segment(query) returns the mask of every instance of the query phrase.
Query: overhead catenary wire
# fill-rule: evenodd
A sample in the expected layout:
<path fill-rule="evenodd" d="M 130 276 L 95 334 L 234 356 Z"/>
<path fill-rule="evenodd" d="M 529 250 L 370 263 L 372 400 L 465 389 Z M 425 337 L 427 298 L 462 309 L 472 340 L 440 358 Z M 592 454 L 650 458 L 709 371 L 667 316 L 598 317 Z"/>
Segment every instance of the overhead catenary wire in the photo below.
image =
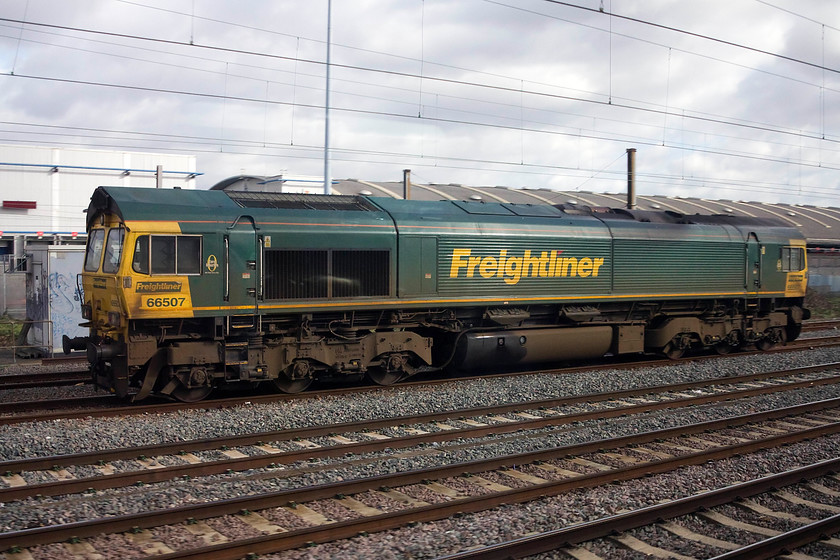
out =
<path fill-rule="evenodd" d="M 824 26 L 835 31 L 840 31 L 840 28 L 833 26 L 828 25 L 823 22 L 814 19 L 803 15 L 789 9 L 783 8 L 765 0 L 754 0 L 757 2 L 786 13 L 816 24 Z"/>
<path fill-rule="evenodd" d="M 219 71 L 178 64 L 167 63 L 159 60 L 153 60 L 136 57 L 128 57 L 124 55 L 117 55 L 110 52 L 104 53 L 76 47 L 70 47 L 66 45 L 53 45 L 59 48 L 66 48 L 99 54 L 105 54 L 109 56 L 116 56 L 124 60 L 146 62 L 174 68 L 195 70 L 200 72 L 211 73 L 219 75 L 224 75 L 226 79 L 229 77 L 248 78 L 250 77 L 243 74 L 235 74 L 227 71 L 228 66 L 227 62 L 225 66 L 226 71 L 223 73 Z M 502 107 L 518 108 L 520 116 L 523 107 L 524 85 L 524 81 L 520 80 L 519 98 L 519 102 L 515 104 L 502 102 L 493 100 L 479 100 L 478 98 L 441 94 L 434 94 L 439 98 L 473 102 L 479 101 L 482 103 Z M 401 103 L 408 105 L 410 102 L 380 96 L 366 95 L 344 91 L 342 95 L 349 95 L 361 98 L 386 101 L 399 104 Z M 297 80 L 298 74 L 313 77 L 318 77 L 313 74 L 298 73 L 297 68 L 297 62 L 296 60 L 292 86 L 295 93 L 298 87 L 306 89 L 321 89 L 312 86 L 298 85 Z M 394 91 L 414 92 L 413 89 L 381 84 L 376 84 L 376 87 L 383 88 Z M 539 111 L 545 113 L 557 115 L 564 115 L 577 116 L 573 113 L 553 110 L 540 106 Z M 363 82 L 356 80 L 349 80 L 345 78 L 338 78 L 335 80 L 349 84 L 372 85 L 368 82 Z M 618 123 L 629 123 L 630 121 L 600 117 L 601 121 L 610 121 Z M 265 67 L 258 67 L 237 62 L 237 66 L 266 69 Z M 668 112 L 668 102 L 664 106 L 666 111 L 665 120 L 669 115 L 673 116 L 673 112 Z M 293 112 L 291 125 L 292 139 L 294 136 L 294 114 Z M 483 114 L 482 113 L 458 109 L 458 112 L 474 114 Z M 815 132 L 814 135 L 819 135 L 820 139 L 824 139 L 824 131 L 821 129 L 819 133 Z M 800 144 L 786 144 L 779 142 L 769 142 L 781 145 L 794 146 L 800 146 Z M 840 94 L 840 90 L 829 88 L 824 88 L 824 91 L 831 91 Z M 35 43 L 48 45 L 50 44 L 27 39 L 27 41 Z M 283 84 L 288 85 L 290 84 L 274 80 L 269 83 Z M 201 58 L 200 60 L 218 62 L 212 59 Z M 281 72 L 292 73 L 287 71 L 272 69 L 275 72 Z M 726 136 L 716 132 L 715 136 L 726 137 Z M 529 109 L 536 109 L 530 105 Z M 815 87 L 820 87 L 815 84 L 811 84 Z M 536 121 L 530 120 L 531 124 Z M 197 58 L 191 55 L 190 58 Z M 525 120 L 520 117 L 520 121 Z M 154 52 L 163 52 L 161 51 L 151 51 Z M 4 37 L 1 33 L 0 37 Z"/>
<path fill-rule="evenodd" d="M 313 109 L 322 109 L 323 106 L 315 104 L 292 103 L 281 101 L 272 101 L 255 98 L 236 97 L 225 95 L 164 89 L 120 84 L 113 84 L 79 80 L 74 80 L 17 74 L 15 78 L 26 78 L 74 84 L 91 85 L 124 89 L 134 89 L 144 91 L 213 98 L 225 101 L 232 100 L 260 103 L 270 103 L 280 105 L 291 105 Z M 678 149 L 688 149 L 709 154 L 728 155 L 739 157 L 750 157 L 764 161 L 774 161 L 830 169 L 834 168 L 821 162 L 814 162 L 782 160 L 764 156 L 752 156 L 744 153 L 724 152 L 717 150 L 695 148 L 690 146 L 680 146 L 669 144 L 668 147 Z M 602 135 L 575 133 L 537 129 L 525 129 L 529 132 L 580 137 L 586 137 L 592 139 L 627 142 L 632 141 L 639 144 L 652 145 L 662 145 L 659 141 L 653 139 L 647 140 L 636 138 L 613 138 Z M 510 125 L 503 125 L 495 123 L 485 123 L 455 119 L 449 119 L 426 115 L 423 119 L 446 123 L 521 130 L 521 128 Z M 340 111 L 382 116 L 409 118 L 414 116 L 390 112 L 366 110 L 355 108 L 336 108 Z"/>
<path fill-rule="evenodd" d="M 239 101 L 259 104 L 266 103 L 278 105 L 291 106 L 292 102 L 236 96 L 158 88 L 134 85 L 118 84 L 61 78 L 15 74 L 15 78 L 81 85 L 92 85 L 111 88 L 190 96 L 228 101 Z M 640 145 L 661 146 L 657 139 L 645 140 L 637 138 L 631 139 L 624 137 L 613 138 L 603 135 L 587 135 L 576 133 L 538 129 L 525 129 L 529 132 L 551 135 L 578 137 L 583 136 L 587 138 L 606 141 L 626 143 L 630 141 Z M 693 152 L 728 156 L 780 163 L 790 163 L 790 161 L 772 157 L 700 148 L 696 147 L 687 148 L 670 144 L 665 147 L 676 149 L 689 149 Z M 518 126 L 493 123 L 485 123 L 425 115 L 419 119 L 441 123 L 477 126 L 499 129 L 520 130 Z M 410 119 L 418 119 L 414 115 L 347 107 L 333 107 L 333 110 L 364 115 Z M 797 161 L 797 165 L 840 171 L 840 163 L 836 167 L 819 162 Z M 324 105 L 298 103 L 297 106 L 306 108 L 324 110 Z"/>
<path fill-rule="evenodd" d="M 289 56 L 259 52 L 220 46 L 195 43 L 191 45 L 183 41 L 150 37 L 67 26 L 26 21 L 0 17 L 0 21 L 73 31 L 84 33 L 144 41 L 156 42 L 173 46 L 192 47 L 234 54 L 250 55 L 256 57 L 301 62 L 321 66 L 326 65 L 325 61 L 301 58 L 297 59 Z M 654 114 L 665 115 L 665 110 L 651 107 L 636 106 L 623 103 L 617 103 L 612 99 L 602 100 L 530 90 L 521 90 L 514 86 L 510 87 L 429 75 L 422 76 L 423 80 L 462 86 L 468 86 L 516 94 L 522 93 L 542 98 L 571 101 L 594 105 L 627 109 Z M 821 138 L 819 133 L 805 133 L 775 128 L 770 125 L 753 124 L 698 114 L 686 113 L 679 114 L 669 113 L 687 119 L 716 124 L 746 128 L 761 131 L 840 142 L 840 139 Z M 409 72 L 345 64 L 333 63 L 332 67 L 415 79 L 419 79 L 420 75 Z M 82 79 L 77 83 L 85 83 Z M 150 92 L 155 88 L 148 88 Z"/>
<path fill-rule="evenodd" d="M 548 134 L 563 134 L 557 131 L 526 129 L 524 124 L 532 121 L 521 118 L 522 96 L 524 93 L 530 94 L 534 92 L 523 92 L 522 82 L 515 88 L 502 88 L 493 84 L 480 84 L 472 82 L 452 80 L 452 85 L 469 85 L 483 87 L 489 90 L 498 91 L 510 91 L 515 90 L 520 97 L 520 121 L 518 127 L 500 125 L 496 123 L 479 123 L 463 119 L 440 119 L 439 122 L 447 123 L 457 125 L 476 125 L 504 129 L 506 128 L 519 130 L 521 132 L 529 132 Z M 803 136 L 802 131 L 789 130 L 785 131 L 779 130 L 775 130 L 772 126 L 768 126 L 766 132 L 777 133 L 785 133 L 798 139 L 806 138 L 817 140 L 822 140 L 821 135 L 822 130 L 812 136 Z M 771 161 L 777 163 L 799 165 L 803 163 L 801 160 L 791 160 L 787 158 L 775 157 L 765 158 L 765 161 Z M 748 157 L 755 154 L 749 154 L 745 153 L 737 154 L 722 151 L 714 149 L 706 149 L 705 153 L 738 157 L 743 156 Z M 577 96 L 556 96 L 548 93 L 549 99 L 567 99 L 571 101 L 582 101 L 589 102 L 594 101 Z M 380 117 L 393 118 L 400 115 L 392 111 L 384 111 L 380 112 L 370 112 L 369 114 L 376 117 Z M 617 136 L 609 138 L 596 134 L 584 135 L 584 137 L 595 140 L 623 141 Z M 669 114 L 666 103 L 666 109 L 664 113 L 666 119 L 670 114 L 682 119 L 686 116 L 677 110 Z M 298 62 L 319 64 L 319 61 L 305 60 L 296 56 L 291 58 L 297 64 Z M 475 157 L 475 161 L 485 161 L 507 166 L 513 165 L 509 162 L 486 160 L 481 160 Z M 300 104 L 294 103 L 293 107 L 318 108 L 318 106 L 313 104 Z M 370 71 L 376 71 L 384 69 L 366 69 L 362 67 L 347 66 L 348 69 L 356 69 Z M 632 111 L 638 111 L 648 108 L 635 107 L 629 104 L 625 108 Z M 689 143 L 678 148 L 684 150 L 693 150 L 694 146 Z M 412 73 L 393 73 L 396 75 L 407 77 L 417 77 L 410 74 Z M 816 166 L 825 169 L 831 169 L 831 166 L 825 166 L 820 164 L 823 162 L 814 162 Z M 726 124 L 731 125 L 736 121 L 726 122 L 728 118 L 724 117 L 719 120 Z M 255 101 L 265 103 L 266 100 L 247 99 L 243 98 L 242 100 L 250 102 Z M 225 52 L 240 52 L 244 54 L 254 54 L 247 51 L 238 51 L 234 49 Z M 227 148 L 229 139 L 221 139 L 220 142 L 224 142 Z M 380 153 L 385 157 L 393 157 L 384 151 Z M 836 142 L 836 139 L 830 137 L 825 141 L 830 142 Z M 425 76 L 423 71 L 419 74 L 425 79 L 429 79 L 429 76 Z M 230 100 L 239 101 L 238 97 L 230 97 Z M 579 135 L 571 133 L 565 133 L 570 136 L 579 136 Z M 825 149 L 831 149 L 830 146 L 822 145 Z M 135 2 L 125 2 L 139 5 L 143 5 Z M 110 87 L 117 87 L 119 86 L 111 83 Z M 462 158 L 462 161 L 469 161 L 469 158 Z M 525 163 L 520 158 L 519 165 Z M 162 93 L 171 93 L 164 90 L 161 90 Z M 694 115 L 686 117 L 691 119 Z M 287 59 L 290 57 L 278 57 Z M 99 85 L 92 82 L 91 85 Z M 190 92 L 184 92 L 184 94 L 190 94 Z M 474 114 L 481 114 L 475 111 Z M 484 102 L 491 103 L 489 100 Z M 85 81 L 79 81 L 80 84 Z M 153 88 L 148 91 L 154 91 Z"/>
<path fill-rule="evenodd" d="M 357 149 L 335 148 L 334 160 L 368 163 L 380 163 L 387 161 L 405 162 L 407 158 L 412 158 L 411 165 L 417 167 L 474 170 L 472 166 L 456 165 L 462 163 L 514 167 L 517 175 L 528 175 L 552 177 L 561 176 L 573 178 L 582 178 L 584 173 L 598 173 L 600 179 L 614 182 L 619 188 L 626 180 L 625 170 L 594 169 L 557 165 L 520 163 L 447 156 L 438 156 L 436 163 L 430 163 L 421 156 L 413 154 Z M 679 184 L 701 186 L 713 185 L 718 186 L 738 186 L 742 191 L 788 193 L 791 186 L 783 183 L 772 183 L 752 181 L 655 173 L 638 173 L 639 178 L 647 178 L 649 183 L 674 186 Z M 274 146 L 294 151 L 297 159 L 322 159 L 322 146 Z M 270 152 L 247 151 L 248 146 L 243 144 L 242 149 L 237 149 L 230 152 L 246 155 L 259 155 L 263 157 L 282 158 L 285 154 Z M 818 196 L 834 193 L 832 188 L 823 188 L 804 185 L 802 189 L 803 193 Z M 206 148 L 191 151 L 202 153 L 213 153 L 217 151 Z M 133 146 L 114 144 L 110 147 L 122 149 Z M 368 159 L 372 156 L 383 156 L 391 159 Z M 53 142 L 59 146 L 67 143 Z M 227 148 L 232 148 L 237 145 L 233 143 Z M 652 179 L 663 179 L 656 182 Z M 618 157 L 613 163 L 622 158 Z"/>
<path fill-rule="evenodd" d="M 579 5 L 561 0 L 542 0 L 545 2 L 590 12 L 603 14 L 612 17 L 685 35 L 728 46 L 746 50 L 787 61 L 835 73 L 840 74 L 840 69 L 826 67 L 821 64 L 794 57 L 723 39 L 709 35 L 690 31 L 642 19 Z"/>

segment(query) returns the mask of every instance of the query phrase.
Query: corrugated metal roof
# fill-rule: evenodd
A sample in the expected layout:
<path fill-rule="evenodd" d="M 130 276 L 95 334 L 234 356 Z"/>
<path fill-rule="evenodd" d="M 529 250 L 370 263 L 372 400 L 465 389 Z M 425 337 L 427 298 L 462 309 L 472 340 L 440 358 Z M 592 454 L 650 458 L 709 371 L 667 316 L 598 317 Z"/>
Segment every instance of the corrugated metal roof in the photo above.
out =
<path fill-rule="evenodd" d="M 637 208 L 647 210 L 668 210 L 685 214 L 719 214 L 738 215 L 760 218 L 777 218 L 796 227 L 806 236 L 810 245 L 840 246 L 840 208 L 774 203 L 720 200 L 652 195 L 637 195 Z M 540 188 L 521 188 L 490 186 L 471 186 L 455 184 L 427 184 L 411 183 L 411 198 L 419 200 L 478 200 L 527 204 L 559 204 L 616 208 L 626 206 L 626 196 L 618 193 L 598 193 L 582 191 L 558 191 Z M 350 179 L 337 181 L 334 185 L 334 192 L 349 195 L 385 196 L 401 198 L 403 194 L 402 182 L 375 182 Z M 236 189 L 237 177 L 220 182 L 225 188 Z M 248 177 L 253 183 L 255 178 Z"/>

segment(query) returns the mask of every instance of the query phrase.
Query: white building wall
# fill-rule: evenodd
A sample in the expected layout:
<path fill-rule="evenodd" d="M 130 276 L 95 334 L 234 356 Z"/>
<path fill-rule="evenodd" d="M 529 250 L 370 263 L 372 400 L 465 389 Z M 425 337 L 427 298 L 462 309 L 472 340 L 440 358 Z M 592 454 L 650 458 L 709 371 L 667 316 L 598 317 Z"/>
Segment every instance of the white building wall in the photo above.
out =
<path fill-rule="evenodd" d="M 0 145 L 0 201 L 35 201 L 37 208 L 21 210 L 0 207 L 0 236 L 7 238 L 14 235 L 31 235 L 41 231 L 45 235 L 68 235 L 74 232 L 83 235 L 85 228 L 85 217 L 83 213 L 95 188 L 104 185 L 154 188 L 156 184 L 155 166 L 163 165 L 163 188 L 195 189 L 196 156 L 183 155 L 11 145 Z"/>

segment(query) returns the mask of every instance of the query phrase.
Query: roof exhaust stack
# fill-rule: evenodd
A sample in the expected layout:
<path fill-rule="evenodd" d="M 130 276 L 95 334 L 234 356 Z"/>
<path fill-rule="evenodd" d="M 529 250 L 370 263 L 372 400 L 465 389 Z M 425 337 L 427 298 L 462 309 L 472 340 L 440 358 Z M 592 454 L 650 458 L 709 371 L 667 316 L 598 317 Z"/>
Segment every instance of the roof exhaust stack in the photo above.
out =
<path fill-rule="evenodd" d="M 403 196 L 405 200 L 410 199 L 411 181 L 410 177 L 411 171 L 410 169 L 403 169 Z"/>
<path fill-rule="evenodd" d="M 632 210 L 636 208 L 636 196 L 635 173 L 635 162 L 636 148 L 627 148 L 627 209 Z"/>

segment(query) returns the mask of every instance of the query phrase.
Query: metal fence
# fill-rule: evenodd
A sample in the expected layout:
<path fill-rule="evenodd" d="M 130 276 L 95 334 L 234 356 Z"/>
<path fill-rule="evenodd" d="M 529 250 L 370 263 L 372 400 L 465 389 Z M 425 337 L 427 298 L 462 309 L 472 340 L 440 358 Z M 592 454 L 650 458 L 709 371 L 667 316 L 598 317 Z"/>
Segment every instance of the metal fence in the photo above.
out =
<path fill-rule="evenodd" d="M 0 364 L 16 363 L 20 360 L 47 357 L 53 357 L 53 326 L 51 320 L 16 320 L 8 318 L 0 318 Z"/>

